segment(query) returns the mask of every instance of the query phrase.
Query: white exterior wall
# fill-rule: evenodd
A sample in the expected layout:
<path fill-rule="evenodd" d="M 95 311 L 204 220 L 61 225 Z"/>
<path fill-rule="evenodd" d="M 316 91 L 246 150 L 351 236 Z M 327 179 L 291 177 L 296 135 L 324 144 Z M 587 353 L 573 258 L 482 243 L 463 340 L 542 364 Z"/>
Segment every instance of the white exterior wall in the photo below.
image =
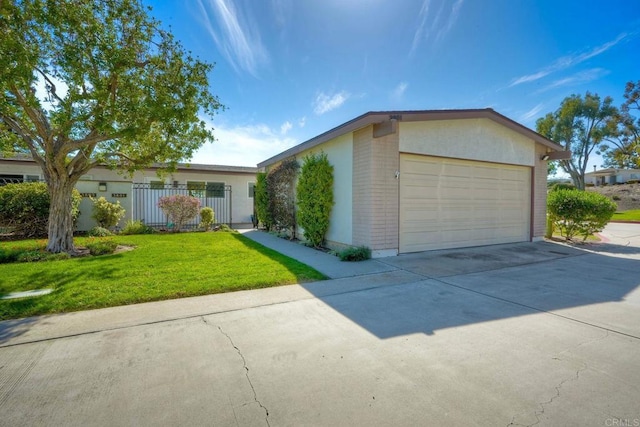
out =
<path fill-rule="evenodd" d="M 331 213 L 330 222 L 330 226 L 326 236 L 326 239 L 329 244 L 336 243 L 340 245 L 351 245 L 353 233 L 352 228 L 352 215 L 353 207 L 352 203 L 353 185 L 353 134 L 349 133 L 340 136 L 310 150 L 305 151 L 296 156 L 300 165 L 302 166 L 304 157 L 309 154 L 324 152 L 327 156 L 330 163 L 334 168 L 334 205 Z"/>
<path fill-rule="evenodd" d="M 434 156 L 528 166 L 535 166 L 535 143 L 521 134 L 494 122 L 488 119 L 475 119 L 443 120 L 417 122 L 400 122 L 399 145 L 400 152 Z"/>
<path fill-rule="evenodd" d="M 232 186 L 232 220 L 234 224 L 251 224 L 251 215 L 253 211 L 253 198 L 249 198 L 249 183 L 255 183 L 256 175 L 249 172 L 220 172 L 196 170 L 191 171 L 182 169 L 172 174 L 167 174 L 163 178 L 159 178 L 154 170 L 146 170 L 138 171 L 131 177 L 103 167 L 96 167 L 83 176 L 76 187 L 81 193 L 96 194 L 96 197 L 104 197 L 109 201 L 114 203 L 118 201 L 127 211 L 119 226 L 123 226 L 130 219 L 132 214 L 131 202 L 132 182 L 164 181 L 169 184 L 175 181 L 185 185 L 187 181 L 222 182 Z M 0 174 L 23 175 L 36 175 L 43 180 L 43 175 L 39 166 L 33 162 L 13 161 L 0 162 Z M 83 199 L 80 206 L 81 214 L 78 221 L 77 229 L 81 231 L 89 230 L 95 225 L 95 221 L 91 218 L 92 208 L 91 202 L 88 197 Z M 107 182 L 107 192 L 100 192 L 98 186 L 100 182 Z M 113 197 L 113 193 L 118 195 L 126 193 L 126 197 Z"/>

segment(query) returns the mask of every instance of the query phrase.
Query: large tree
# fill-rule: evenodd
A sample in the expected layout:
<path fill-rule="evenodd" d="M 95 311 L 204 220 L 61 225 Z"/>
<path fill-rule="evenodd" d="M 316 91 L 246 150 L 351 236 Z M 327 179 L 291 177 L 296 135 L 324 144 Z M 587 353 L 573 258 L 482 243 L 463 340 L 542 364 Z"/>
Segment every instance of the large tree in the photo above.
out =
<path fill-rule="evenodd" d="M 599 147 L 603 147 L 603 142 L 615 132 L 615 125 L 617 121 L 618 109 L 612 105 L 612 97 L 606 97 L 602 101 L 598 95 L 587 93 L 583 99 L 580 95 L 572 95 L 564 99 L 557 110 L 537 120 L 536 125 L 537 131 L 541 134 L 562 145 L 565 150 L 573 152 L 571 159 L 561 160 L 557 163 L 563 171 L 569 174 L 576 188 L 584 190 L 585 184 L 584 178 L 590 155 Z"/>
<path fill-rule="evenodd" d="M 208 75 L 213 66 L 193 58 L 149 13 L 139 0 L 0 0 L 0 93 L 0 152 L 28 152 L 42 169 L 51 197 L 47 250 L 54 252 L 74 252 L 71 210 L 71 192 L 79 178 L 98 163 L 130 172 L 159 161 L 171 168 L 180 160 L 190 158 L 195 149 L 214 138 L 200 116 L 212 117 L 222 106 L 209 89 Z"/>
<path fill-rule="evenodd" d="M 635 117 L 632 113 L 636 114 L 640 112 L 640 80 L 635 83 L 631 81 L 626 84 L 624 95 L 625 100 L 621 106 L 615 131 L 611 136 L 607 138 L 607 145 L 604 153 L 604 165 L 608 167 L 621 168 L 636 168 L 640 167 L 640 117 Z"/>

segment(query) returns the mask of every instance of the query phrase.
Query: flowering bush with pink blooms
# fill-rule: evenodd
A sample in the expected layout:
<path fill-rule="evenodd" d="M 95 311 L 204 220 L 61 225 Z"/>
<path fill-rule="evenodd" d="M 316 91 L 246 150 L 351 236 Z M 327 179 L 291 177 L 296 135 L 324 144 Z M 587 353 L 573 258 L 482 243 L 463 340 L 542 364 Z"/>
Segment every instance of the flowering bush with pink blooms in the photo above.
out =
<path fill-rule="evenodd" d="M 198 215 L 201 204 L 199 199 L 191 196 L 181 195 L 175 195 L 171 196 L 165 196 L 160 198 L 157 204 L 160 209 L 166 214 L 174 225 L 174 231 L 180 231 L 183 225 L 193 219 Z"/>

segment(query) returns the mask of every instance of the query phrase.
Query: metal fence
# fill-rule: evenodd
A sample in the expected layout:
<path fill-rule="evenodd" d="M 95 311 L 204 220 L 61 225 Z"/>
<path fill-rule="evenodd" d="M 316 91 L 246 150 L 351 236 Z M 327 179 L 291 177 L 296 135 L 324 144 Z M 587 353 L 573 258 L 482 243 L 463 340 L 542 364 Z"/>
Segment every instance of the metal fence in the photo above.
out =
<path fill-rule="evenodd" d="M 185 195 L 196 197 L 201 201 L 201 207 L 210 207 L 214 212 L 216 224 L 223 224 L 232 225 L 232 189 L 230 185 L 211 186 L 207 185 L 198 186 L 179 184 L 132 183 L 132 216 L 134 220 L 140 220 L 150 227 L 171 229 L 172 225 L 167 217 L 158 206 L 159 199 L 164 196 Z M 183 226 L 186 228 L 197 228 L 200 221 L 199 216 Z"/>

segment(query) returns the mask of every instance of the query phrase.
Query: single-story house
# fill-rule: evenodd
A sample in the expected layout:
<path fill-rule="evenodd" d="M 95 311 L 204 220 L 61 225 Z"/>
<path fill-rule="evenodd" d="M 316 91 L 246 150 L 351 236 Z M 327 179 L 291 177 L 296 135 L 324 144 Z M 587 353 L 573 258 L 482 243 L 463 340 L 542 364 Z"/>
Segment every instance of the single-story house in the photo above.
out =
<path fill-rule="evenodd" d="M 96 166 L 80 179 L 76 186 L 83 197 L 80 207 L 80 215 L 77 225 L 77 230 L 86 231 L 97 225 L 91 217 L 92 205 L 90 198 L 104 197 L 111 202 L 119 201 L 126 210 L 126 214 L 118 226 L 123 227 L 127 220 L 138 219 L 148 224 L 157 226 L 166 225 L 166 219 L 157 206 L 157 202 L 160 196 L 179 194 L 189 194 L 201 199 L 202 205 L 213 207 L 217 222 L 229 224 L 235 227 L 251 226 L 252 222 L 254 190 L 257 168 L 233 166 L 193 164 L 179 164 L 175 172 L 159 177 L 157 173 L 159 165 L 138 171 L 132 176 L 121 174 L 104 166 Z M 43 180 L 42 171 L 32 158 L 22 155 L 17 155 L 12 157 L 0 157 L 0 186 L 4 182 L 38 181 Z"/>
<path fill-rule="evenodd" d="M 337 247 L 365 245 L 370 248 L 374 257 L 421 251 L 527 241 L 542 239 L 545 231 L 547 186 L 547 160 L 566 158 L 570 155 L 559 145 L 526 127 L 490 109 L 438 110 L 369 112 L 283 152 L 257 165 L 268 170 L 287 158 L 294 157 L 301 161 L 306 154 L 324 152 L 334 167 L 334 205 L 326 238 L 329 247 Z"/>
<path fill-rule="evenodd" d="M 585 173 L 585 184 L 591 184 L 596 186 L 607 185 L 622 184 L 631 181 L 635 182 L 640 181 L 640 169 L 624 169 L 606 168 L 608 169 L 595 170 L 592 172 Z"/>

